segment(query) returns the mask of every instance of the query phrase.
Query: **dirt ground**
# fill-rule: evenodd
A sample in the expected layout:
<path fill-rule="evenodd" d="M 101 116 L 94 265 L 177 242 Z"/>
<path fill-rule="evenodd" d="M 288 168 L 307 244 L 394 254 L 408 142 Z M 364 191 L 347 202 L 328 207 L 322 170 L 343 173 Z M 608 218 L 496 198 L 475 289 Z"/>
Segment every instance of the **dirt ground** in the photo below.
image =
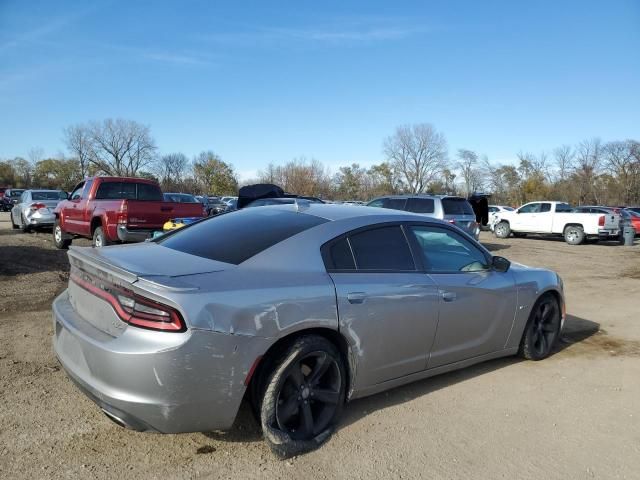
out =
<path fill-rule="evenodd" d="M 481 239 L 492 251 L 513 261 L 556 269 L 564 279 L 569 316 L 558 352 L 543 362 L 526 362 L 514 358 L 502 359 L 416 383 L 349 404 L 337 433 L 320 449 L 288 461 L 277 461 L 262 441 L 260 432 L 245 405 L 232 432 L 173 435 L 136 433 L 116 426 L 73 386 L 61 370 L 51 348 L 52 328 L 50 302 L 64 288 L 68 277 L 66 253 L 54 250 L 49 232 L 23 234 L 12 230 L 6 214 L 0 214 L 0 478 L 15 479 L 57 478 L 323 478 L 541 479 L 640 479 L 640 248 L 597 244 L 570 246 L 561 241 L 528 238 L 499 240 L 484 232 Z"/>

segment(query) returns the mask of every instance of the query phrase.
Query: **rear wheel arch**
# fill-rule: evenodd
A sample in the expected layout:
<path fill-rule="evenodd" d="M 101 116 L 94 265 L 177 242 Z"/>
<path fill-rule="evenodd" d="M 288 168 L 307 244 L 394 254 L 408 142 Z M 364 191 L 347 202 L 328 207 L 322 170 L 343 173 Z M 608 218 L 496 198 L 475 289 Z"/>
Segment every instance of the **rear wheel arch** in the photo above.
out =
<path fill-rule="evenodd" d="M 278 340 L 258 359 L 258 363 L 251 376 L 245 395 L 250 401 L 255 413 L 259 414 L 260 408 L 259 403 L 261 399 L 266 380 L 270 372 L 275 366 L 275 362 L 290 345 L 295 342 L 298 338 L 309 335 L 316 335 L 324 337 L 336 346 L 340 353 L 345 366 L 346 374 L 346 384 L 347 398 L 348 400 L 353 377 L 355 373 L 355 363 L 352 359 L 348 343 L 344 336 L 338 331 L 330 328 L 311 328 L 295 331 Z"/>
<path fill-rule="evenodd" d="M 99 216 L 94 216 L 91 221 L 90 229 L 90 233 L 92 237 L 94 235 L 95 229 L 102 226 L 104 228 L 103 222 L 101 217 Z"/>

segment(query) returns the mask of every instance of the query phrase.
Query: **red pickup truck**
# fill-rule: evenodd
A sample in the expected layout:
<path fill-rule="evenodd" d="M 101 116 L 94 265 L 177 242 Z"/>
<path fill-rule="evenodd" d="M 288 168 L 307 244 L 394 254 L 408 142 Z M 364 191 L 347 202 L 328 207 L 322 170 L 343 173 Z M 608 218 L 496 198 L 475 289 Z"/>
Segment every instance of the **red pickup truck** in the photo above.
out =
<path fill-rule="evenodd" d="M 207 215 L 201 203 L 185 203 L 165 202 L 159 185 L 151 180 L 121 177 L 93 177 L 80 182 L 73 190 L 68 199 L 59 203 L 55 210 L 55 222 L 53 232 L 54 242 L 57 248 L 64 249 L 68 247 L 74 237 L 82 237 L 91 238 L 96 248 L 118 242 L 140 242 L 150 237 L 153 231 L 162 229 L 164 223 L 170 219 L 178 217 L 201 217 Z"/>

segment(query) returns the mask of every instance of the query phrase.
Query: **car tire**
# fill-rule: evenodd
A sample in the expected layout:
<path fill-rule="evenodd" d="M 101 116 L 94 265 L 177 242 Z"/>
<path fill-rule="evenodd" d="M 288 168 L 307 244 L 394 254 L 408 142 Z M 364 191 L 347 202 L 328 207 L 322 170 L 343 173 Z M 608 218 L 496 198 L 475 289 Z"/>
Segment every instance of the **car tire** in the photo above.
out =
<path fill-rule="evenodd" d="M 21 216 L 21 223 L 20 228 L 23 233 L 29 233 L 31 229 L 31 227 L 27 224 L 26 220 L 22 214 Z"/>
<path fill-rule="evenodd" d="M 18 225 L 14 223 L 13 216 L 11 212 L 10 211 L 10 216 L 12 227 L 12 229 L 18 229 L 19 227 Z"/>
<path fill-rule="evenodd" d="M 569 226 L 565 228 L 563 235 L 566 242 L 571 245 L 579 245 L 584 242 L 585 236 L 584 231 L 582 227 L 578 226 Z"/>
<path fill-rule="evenodd" d="M 501 238 L 508 238 L 511 232 L 510 226 L 508 222 L 502 221 L 501 220 L 494 228 L 494 233 L 496 237 Z"/>
<path fill-rule="evenodd" d="M 260 415 L 261 423 L 265 439 L 274 454 L 281 458 L 289 458 L 316 448 L 330 437 L 341 414 L 345 401 L 346 383 L 346 374 L 342 357 L 336 346 L 324 337 L 316 335 L 306 335 L 298 338 L 286 348 L 276 361 L 264 385 L 264 393 L 261 398 Z"/>
<path fill-rule="evenodd" d="M 528 360 L 538 361 L 548 357 L 552 352 L 555 345 L 560 335 L 561 321 L 561 315 L 560 306 L 556 298 L 550 294 L 545 294 L 538 299 L 531 311 L 519 348 L 519 355 Z"/>
<path fill-rule="evenodd" d="M 93 247 L 98 248 L 112 244 L 104 233 L 103 228 L 99 225 L 94 231 L 92 239 L 92 243 Z"/>
<path fill-rule="evenodd" d="M 58 219 L 56 219 L 54 224 L 53 231 L 53 241 L 56 248 L 61 249 L 68 249 L 69 245 L 71 244 L 72 240 L 69 235 L 64 232 L 61 227 Z"/>

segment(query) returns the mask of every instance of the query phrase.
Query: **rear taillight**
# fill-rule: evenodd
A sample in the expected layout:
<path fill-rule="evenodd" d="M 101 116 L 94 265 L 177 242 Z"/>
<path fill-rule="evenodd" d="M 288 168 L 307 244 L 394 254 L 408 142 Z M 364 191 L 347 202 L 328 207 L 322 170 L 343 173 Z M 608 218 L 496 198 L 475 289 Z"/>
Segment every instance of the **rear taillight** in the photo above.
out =
<path fill-rule="evenodd" d="M 123 202 L 120 208 L 116 213 L 116 223 L 121 224 L 125 224 L 125 226 L 128 222 L 128 218 L 127 211 L 128 210 L 126 202 Z"/>
<path fill-rule="evenodd" d="M 30 205 L 30 209 L 34 211 L 41 209 L 46 209 L 47 207 L 45 204 L 41 203 L 34 203 Z"/>
<path fill-rule="evenodd" d="M 153 330 L 176 332 L 181 332 L 186 330 L 184 322 L 179 312 L 173 308 L 144 297 L 124 288 L 106 282 L 102 280 L 94 280 L 90 275 L 72 273 L 69 278 L 80 287 L 108 302 L 122 321 L 135 326 Z"/>
<path fill-rule="evenodd" d="M 602 215 L 599 217 L 598 224 L 599 226 L 603 227 L 605 224 L 605 217 L 606 216 Z"/>

